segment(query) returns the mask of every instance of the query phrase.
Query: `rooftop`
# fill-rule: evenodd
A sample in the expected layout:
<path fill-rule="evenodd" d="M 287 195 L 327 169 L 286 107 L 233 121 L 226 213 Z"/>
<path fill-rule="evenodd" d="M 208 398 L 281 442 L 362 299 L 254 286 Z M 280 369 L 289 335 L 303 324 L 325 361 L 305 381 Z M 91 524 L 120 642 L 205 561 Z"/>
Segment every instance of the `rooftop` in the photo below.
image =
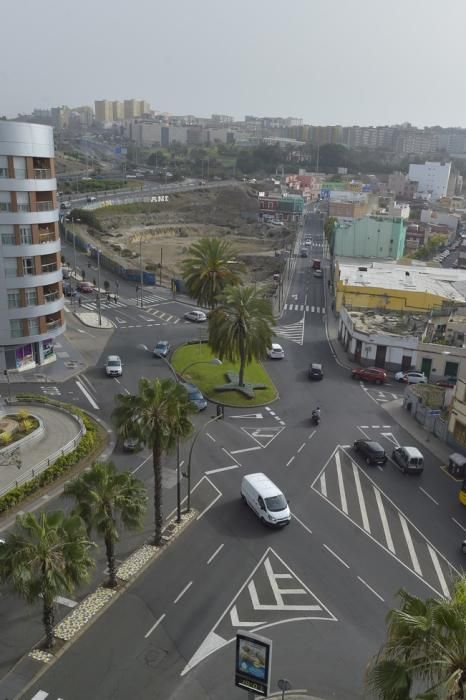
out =
<path fill-rule="evenodd" d="M 454 303 L 466 303 L 466 270 L 437 267 L 431 267 L 421 264 L 401 265 L 389 262 L 366 262 L 355 264 L 349 264 L 339 261 L 340 279 L 345 285 L 356 287 L 381 288 L 392 290 L 414 291 L 427 293 L 447 299 Z"/>
<path fill-rule="evenodd" d="M 364 312 L 352 311 L 347 312 L 351 319 L 354 329 L 362 333 L 371 334 L 382 333 L 389 336 L 407 336 L 422 337 L 426 328 L 427 316 L 419 314 L 415 315 L 390 312 L 385 312 L 366 311 Z"/>

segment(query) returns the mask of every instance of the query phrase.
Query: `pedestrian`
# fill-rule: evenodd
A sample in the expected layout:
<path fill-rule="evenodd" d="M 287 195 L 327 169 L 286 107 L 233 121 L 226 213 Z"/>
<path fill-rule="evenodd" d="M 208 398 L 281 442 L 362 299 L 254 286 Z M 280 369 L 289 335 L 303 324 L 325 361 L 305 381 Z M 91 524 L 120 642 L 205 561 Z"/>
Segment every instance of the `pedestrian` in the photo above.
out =
<path fill-rule="evenodd" d="M 118 299 L 117 300 L 117 296 L 115 293 L 113 299 L 114 303 L 117 303 Z"/>
<path fill-rule="evenodd" d="M 81 297 L 82 296 L 78 295 L 78 306 L 81 307 Z"/>
<path fill-rule="evenodd" d="M 107 293 L 107 302 L 110 302 L 111 298 L 109 293 Z"/>
<path fill-rule="evenodd" d="M 136 296 L 139 292 L 139 285 L 136 285 Z"/>
<path fill-rule="evenodd" d="M 335 306 L 335 302 L 333 301 L 332 300 L 331 307 L 333 313 Z"/>

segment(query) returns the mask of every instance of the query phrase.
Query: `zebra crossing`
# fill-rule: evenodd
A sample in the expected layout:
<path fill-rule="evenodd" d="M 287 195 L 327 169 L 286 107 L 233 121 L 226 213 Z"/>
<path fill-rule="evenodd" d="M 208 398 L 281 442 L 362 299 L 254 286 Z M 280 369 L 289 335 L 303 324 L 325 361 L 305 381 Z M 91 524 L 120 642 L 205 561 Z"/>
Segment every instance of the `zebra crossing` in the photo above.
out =
<path fill-rule="evenodd" d="M 312 489 L 407 569 L 423 581 L 437 594 L 444 597 L 449 597 L 453 578 L 459 574 L 455 569 L 395 504 L 377 485 L 366 472 L 359 467 L 344 448 L 338 446 L 311 485 Z"/>
<path fill-rule="evenodd" d="M 284 310 L 293 311 L 308 312 L 320 314 L 325 314 L 325 307 L 316 306 L 312 305 L 291 303 L 284 303 Z"/>
<path fill-rule="evenodd" d="M 304 338 L 304 317 L 299 321 L 292 324 L 277 326 L 274 329 L 274 335 L 282 337 L 292 341 L 302 346 Z"/>

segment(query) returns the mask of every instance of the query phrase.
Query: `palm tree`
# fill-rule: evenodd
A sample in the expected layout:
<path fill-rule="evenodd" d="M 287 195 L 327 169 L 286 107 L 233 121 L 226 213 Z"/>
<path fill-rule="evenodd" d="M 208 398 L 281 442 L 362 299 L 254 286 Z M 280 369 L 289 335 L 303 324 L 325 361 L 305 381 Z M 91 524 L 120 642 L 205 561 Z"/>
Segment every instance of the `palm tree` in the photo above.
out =
<path fill-rule="evenodd" d="M 216 238 L 203 238 L 190 246 L 187 252 L 187 257 L 181 262 L 182 275 L 189 294 L 201 305 L 211 308 L 215 308 L 217 296 L 229 285 L 240 284 L 241 274 L 245 266 L 235 260 L 236 252 L 229 242 Z"/>
<path fill-rule="evenodd" d="M 413 697 L 427 699 L 463 700 L 466 696 L 466 578 L 464 577 L 455 584 L 451 599 L 428 599 L 424 601 L 402 589 L 398 594 L 401 600 L 400 608 L 391 610 L 387 617 L 387 638 L 381 649 L 369 666 L 366 679 L 367 687 L 383 700 L 409 700 L 412 687 L 418 688 L 421 693 Z"/>
<path fill-rule="evenodd" d="M 50 650 L 54 642 L 54 601 L 57 596 L 73 593 L 75 587 L 88 580 L 90 570 L 94 565 L 94 561 L 90 554 L 90 549 L 95 545 L 88 538 L 84 523 L 78 515 L 66 515 L 61 511 L 36 514 L 28 513 L 17 516 L 14 530 L 9 534 L 5 543 L 0 548 L 0 580 L 10 584 L 16 592 L 32 605 L 42 598 L 42 620 L 46 636 L 45 647 Z"/>
<path fill-rule="evenodd" d="M 184 387 L 171 379 L 161 379 L 149 380 L 141 377 L 138 385 L 139 395 L 118 394 L 117 398 L 119 405 L 114 409 L 113 418 L 119 434 L 123 437 L 133 436 L 152 450 L 154 478 L 154 507 L 155 529 L 154 543 L 158 546 L 161 542 L 163 520 L 162 507 L 162 492 L 161 471 L 162 455 L 172 450 L 179 440 L 191 434 L 192 426 L 188 416 L 195 410 Z"/>
<path fill-rule="evenodd" d="M 116 572 L 115 543 L 119 540 L 118 521 L 128 530 L 140 529 L 146 509 L 147 496 L 144 484 L 128 472 L 118 473 L 113 462 L 94 462 L 90 470 L 83 473 L 76 479 L 67 483 L 64 489 L 65 496 L 74 498 L 76 502 L 75 512 L 79 515 L 86 524 L 89 535 L 93 529 L 104 539 L 109 576 L 108 586 L 113 587 L 117 586 Z"/>
<path fill-rule="evenodd" d="M 211 313 L 209 321 L 209 345 L 213 351 L 221 360 L 226 359 L 232 362 L 240 361 L 239 376 L 239 386 L 244 386 L 244 372 L 247 363 L 262 358 L 270 346 L 273 333 L 274 318 L 270 301 L 266 299 L 252 286 L 228 286 L 218 300 L 218 305 Z"/>

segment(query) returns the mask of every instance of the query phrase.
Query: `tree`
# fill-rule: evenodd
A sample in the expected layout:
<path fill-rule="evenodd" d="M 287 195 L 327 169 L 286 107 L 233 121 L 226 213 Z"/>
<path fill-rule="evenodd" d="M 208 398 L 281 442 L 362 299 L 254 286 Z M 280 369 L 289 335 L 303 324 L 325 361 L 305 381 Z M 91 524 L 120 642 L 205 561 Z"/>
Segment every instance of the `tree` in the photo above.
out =
<path fill-rule="evenodd" d="M 240 361 L 239 376 L 239 385 L 244 387 L 244 373 L 246 365 L 254 359 L 258 360 L 265 356 L 267 348 L 270 347 L 273 333 L 274 318 L 270 301 L 266 299 L 252 286 L 231 286 L 225 288 L 224 293 L 218 297 L 218 306 L 211 312 L 209 322 L 209 345 L 221 360 L 226 359 L 232 362 Z"/>
<path fill-rule="evenodd" d="M 8 536 L 5 544 L 0 547 L 0 580 L 10 584 L 16 592 L 30 604 L 34 604 L 42 599 L 42 620 L 46 636 L 45 647 L 50 650 L 54 642 L 54 601 L 57 596 L 73 593 L 74 589 L 89 578 L 89 573 L 94 561 L 89 553 L 93 543 L 88 539 L 84 523 L 78 515 L 67 516 L 61 511 L 36 514 L 28 513 L 17 516 L 14 529 Z"/>
<path fill-rule="evenodd" d="M 330 252 L 333 256 L 334 248 L 335 236 L 335 232 L 337 221 L 336 217 L 328 217 L 325 222 L 324 227 L 324 234 L 326 238 L 327 242 L 329 246 Z"/>
<path fill-rule="evenodd" d="M 127 530 L 136 530 L 141 528 L 144 515 L 146 511 L 147 494 L 144 484 L 128 472 L 122 472 L 118 473 L 113 463 L 94 462 L 90 470 L 84 472 L 76 479 L 67 483 L 64 489 L 65 496 L 74 498 L 76 503 L 74 512 L 80 516 L 86 525 L 89 534 L 94 530 L 104 539 L 109 576 L 108 586 L 113 587 L 117 586 L 116 575 L 115 544 L 119 539 L 118 522 Z"/>
<path fill-rule="evenodd" d="M 214 308 L 217 296 L 222 293 L 226 286 L 239 284 L 244 266 L 235 260 L 236 252 L 229 242 L 216 238 L 204 238 L 190 245 L 186 257 L 181 264 L 183 278 L 188 292 L 200 305 L 204 305 L 210 308 Z"/>
<path fill-rule="evenodd" d="M 408 700 L 412 697 L 435 700 L 463 700 L 466 696 L 466 578 L 462 577 L 455 585 L 450 599 L 428 599 L 424 601 L 402 589 L 398 593 L 401 603 L 400 608 L 391 610 L 387 617 L 387 639 L 369 666 L 366 679 L 367 688 L 383 700 Z M 421 693 L 413 697 L 411 691 L 414 686 Z"/>
<path fill-rule="evenodd" d="M 117 399 L 119 405 L 113 410 L 113 417 L 118 433 L 125 438 L 131 436 L 137 437 L 139 441 L 151 449 L 154 475 L 154 512 L 155 526 L 154 543 L 159 546 L 161 540 L 163 520 L 162 507 L 162 486 L 161 477 L 162 455 L 172 450 L 179 439 L 186 438 L 191 433 L 192 425 L 188 415 L 195 410 L 184 387 L 170 379 L 161 379 L 149 380 L 141 377 L 138 385 L 139 395 L 118 394 Z"/>

